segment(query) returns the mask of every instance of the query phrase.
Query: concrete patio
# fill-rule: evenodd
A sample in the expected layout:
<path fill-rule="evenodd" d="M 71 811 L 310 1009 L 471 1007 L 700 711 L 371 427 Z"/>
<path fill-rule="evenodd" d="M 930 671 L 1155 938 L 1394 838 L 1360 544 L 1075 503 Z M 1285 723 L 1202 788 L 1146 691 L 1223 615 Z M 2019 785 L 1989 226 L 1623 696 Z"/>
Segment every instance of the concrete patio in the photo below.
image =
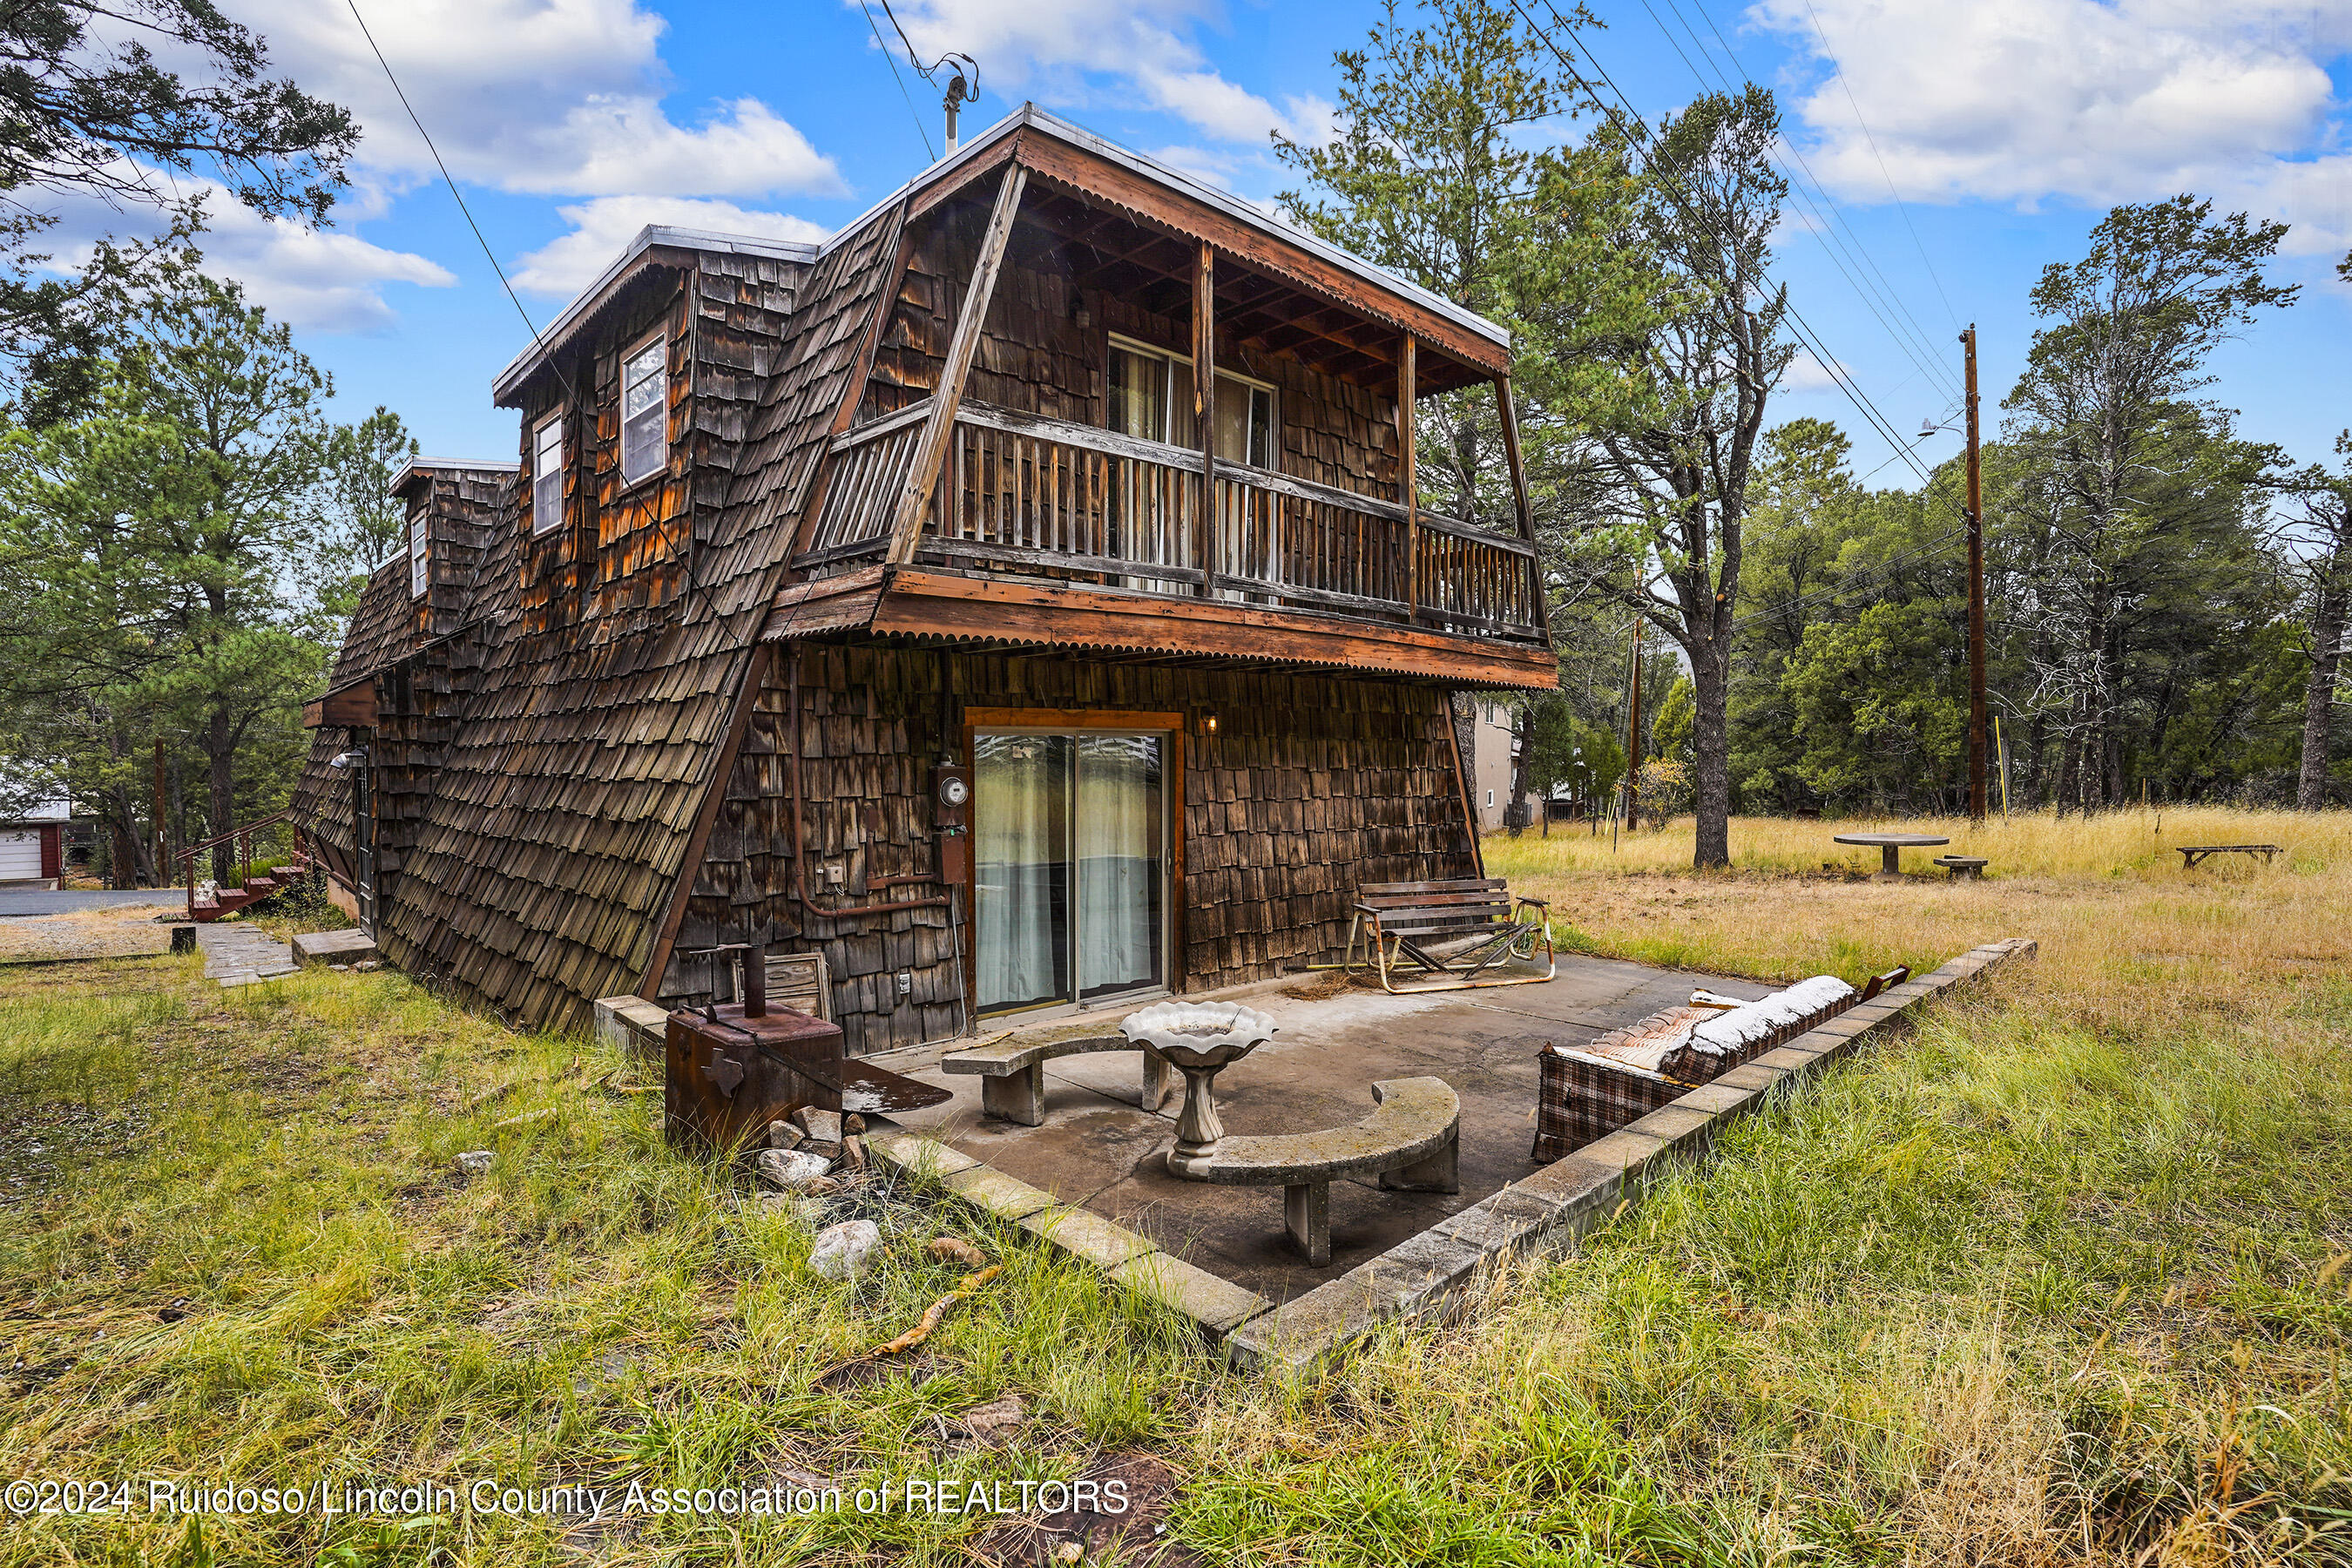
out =
<path fill-rule="evenodd" d="M 1276 1037 L 1217 1079 L 1219 1109 L 1229 1134 L 1306 1131 L 1358 1121 L 1373 1110 L 1372 1081 L 1433 1075 L 1461 1097 L 1461 1192 L 1451 1194 L 1381 1191 L 1371 1178 L 1332 1184 L 1332 1256 L 1327 1268 L 1309 1267 L 1285 1241 L 1281 1188 L 1213 1187 L 1169 1176 L 1160 1159 L 1173 1140 L 1176 1096 L 1156 1115 L 1140 1110 L 1140 1055 L 1124 1053 L 1062 1058 L 1045 1064 L 1046 1121 L 1034 1129 L 982 1118 L 978 1079 L 940 1072 L 936 1051 L 877 1058 L 897 1070 L 950 1089 L 956 1098 L 937 1109 L 892 1118 L 897 1125 L 931 1136 L 1012 1177 L 1139 1232 L 1168 1252 L 1279 1302 L 1317 1287 L 1538 1169 L 1528 1159 L 1538 1094 L 1537 1053 L 1549 1043 L 1581 1043 L 1687 998 L 1697 985 L 1749 999 L 1769 994 L 1770 985 L 1563 954 L 1551 982 L 1397 997 L 1359 987 L 1315 1000 L 1319 975 L 1234 997 L 1276 1018 Z M 1040 1036 L 1116 1034 L 1121 1012 L 1108 1010 L 1031 1026 Z"/>

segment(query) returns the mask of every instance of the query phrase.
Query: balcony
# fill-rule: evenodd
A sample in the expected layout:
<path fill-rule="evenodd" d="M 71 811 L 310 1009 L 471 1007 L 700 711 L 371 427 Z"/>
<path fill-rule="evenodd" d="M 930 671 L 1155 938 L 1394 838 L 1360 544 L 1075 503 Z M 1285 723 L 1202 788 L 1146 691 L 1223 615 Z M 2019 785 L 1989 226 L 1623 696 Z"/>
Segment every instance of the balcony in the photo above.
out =
<path fill-rule="evenodd" d="M 1291 611 L 1444 636 L 1543 647 L 1539 574 L 1533 546 L 1394 503 L 1160 443 L 965 400 L 961 401 L 942 468 L 906 564 L 1076 589 L 1105 589 L 1213 605 Z M 810 548 L 796 563 L 803 571 L 831 574 L 887 557 L 894 519 L 932 404 L 928 399 L 835 437 L 832 471 Z"/>

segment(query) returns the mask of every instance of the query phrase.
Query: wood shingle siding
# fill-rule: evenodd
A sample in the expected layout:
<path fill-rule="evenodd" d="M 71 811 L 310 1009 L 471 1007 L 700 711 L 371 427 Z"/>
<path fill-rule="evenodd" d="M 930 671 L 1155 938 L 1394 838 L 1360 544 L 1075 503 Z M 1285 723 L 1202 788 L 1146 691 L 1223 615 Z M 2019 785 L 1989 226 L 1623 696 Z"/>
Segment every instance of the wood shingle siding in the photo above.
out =
<path fill-rule="evenodd" d="M 730 708 L 798 517 L 794 504 L 845 386 L 853 343 L 892 255 L 896 214 L 881 214 L 814 266 L 742 254 L 698 257 L 688 272 L 649 268 L 637 289 L 591 321 L 520 393 L 527 416 L 555 405 L 566 376 L 595 406 L 567 408 L 566 522 L 552 536 L 531 542 L 518 487 L 508 507 L 504 557 L 486 565 L 486 590 L 512 606 L 492 609 L 480 684 L 440 773 L 433 811 L 377 932 L 389 959 L 469 997 L 533 1022 L 583 1022 L 593 998 L 634 989 L 650 960 Z M 601 492 L 617 459 L 617 379 L 601 368 L 655 323 L 681 342 L 687 374 L 673 375 L 669 471 L 618 502 L 608 523 Z M 642 587 L 623 566 L 633 561 L 649 571 Z"/>
<path fill-rule="evenodd" d="M 877 643 L 805 645 L 801 650 L 803 837 L 811 894 L 824 905 L 939 893 L 931 782 L 938 759 L 961 751 L 967 710 L 1103 710 L 1186 714 L 1178 984 L 1191 990 L 1253 981 L 1339 956 L 1359 881 L 1425 880 L 1476 874 L 1453 757 L 1447 700 L 1438 685 L 1357 676 L 1267 672 L 1237 666 L 1186 668 Z M 960 1022 L 963 984 L 946 909 L 924 908 L 835 921 L 809 910 L 793 894 L 787 647 L 766 673 L 687 909 L 681 951 L 752 938 L 827 955 L 836 1018 L 853 1052 L 870 1052 L 949 1037 Z M 700 963 L 679 960 L 665 978 L 664 996 L 707 995 L 712 978 Z M 843 885 L 830 889 L 816 868 L 828 862 L 845 868 Z M 912 971 L 912 995 L 896 995 L 898 972 Z M 1213 735 L 1192 720 L 1217 714 Z"/>

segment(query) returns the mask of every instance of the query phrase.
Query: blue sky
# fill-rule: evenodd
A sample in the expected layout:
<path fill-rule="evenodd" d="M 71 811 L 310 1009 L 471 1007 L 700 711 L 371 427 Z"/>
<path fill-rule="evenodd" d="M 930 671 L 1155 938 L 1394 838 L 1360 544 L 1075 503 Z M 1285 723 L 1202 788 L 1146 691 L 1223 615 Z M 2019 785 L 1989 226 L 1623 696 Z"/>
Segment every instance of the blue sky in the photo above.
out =
<path fill-rule="evenodd" d="M 2304 300 L 2223 351 L 2215 395 L 2243 412 L 2243 432 L 2319 459 L 2351 416 L 2352 290 L 2331 278 L 2352 238 L 2352 0 L 2291 5 L 2244 0 L 1977 0 L 1964 5 L 1859 0 L 1600 0 L 1591 48 L 1635 105 L 1654 117 L 1725 79 L 1759 80 L 1780 94 L 1801 185 L 1778 268 L 1832 357 L 1905 437 L 1953 406 L 1959 322 L 1980 326 L 1988 419 L 2014 380 L 2032 330 L 2025 294 L 2042 264 L 2074 258 L 2106 205 L 2190 191 L 2295 225 L 2275 273 L 2305 285 Z M 896 44 L 882 6 L 822 0 L 656 5 L 625 0 L 360 0 L 360 6 L 531 317 L 543 324 L 647 220 L 811 239 L 840 226 L 920 168 L 940 137 L 938 93 L 877 46 L 873 25 Z M 434 455 L 514 457 L 513 416 L 489 406 L 489 382 L 528 333 L 340 0 L 229 0 L 226 9 L 267 36 L 280 70 L 355 110 L 365 129 L 353 189 L 327 234 L 307 235 L 226 209 L 206 247 L 215 265 L 297 326 L 303 346 L 334 374 L 342 412 L 393 406 Z M 1288 182 L 1268 153 L 1268 131 L 1321 134 L 1335 99 L 1332 51 L 1359 43 L 1379 9 L 1354 0 L 892 0 L 919 48 L 978 56 L 983 90 L 967 129 L 1029 100 L 1264 202 Z M 1816 364 L 1802 363 L 1777 401 L 1773 417 L 1829 416 L 1855 437 L 1857 467 L 1888 484 L 1908 470 Z M 1955 449 L 1947 436 L 1918 448 L 1929 464 Z"/>

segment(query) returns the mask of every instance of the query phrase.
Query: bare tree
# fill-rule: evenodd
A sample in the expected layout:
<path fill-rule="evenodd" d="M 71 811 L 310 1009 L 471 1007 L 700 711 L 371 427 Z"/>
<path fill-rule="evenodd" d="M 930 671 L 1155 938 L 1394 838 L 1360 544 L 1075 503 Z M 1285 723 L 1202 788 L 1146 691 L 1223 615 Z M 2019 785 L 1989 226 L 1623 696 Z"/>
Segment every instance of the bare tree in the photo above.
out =
<path fill-rule="evenodd" d="M 1752 85 L 1739 96 L 1706 95 L 1663 122 L 1647 148 L 1647 178 L 1615 246 L 1625 269 L 1647 271 L 1638 303 L 1625 289 L 1589 291 L 1577 311 L 1549 318 L 1559 386 L 1549 401 L 1581 414 L 1588 430 L 1588 458 L 1611 522 L 1586 534 L 1577 555 L 1585 571 L 1612 580 L 1616 595 L 1677 644 L 1690 668 L 1696 707 L 1693 730 L 1696 867 L 1728 865 L 1730 656 L 1751 471 L 1769 396 L 1796 351 L 1779 335 L 1787 311 L 1786 291 L 1765 278 L 1786 185 L 1771 163 L 1780 119 L 1771 94 Z"/>

